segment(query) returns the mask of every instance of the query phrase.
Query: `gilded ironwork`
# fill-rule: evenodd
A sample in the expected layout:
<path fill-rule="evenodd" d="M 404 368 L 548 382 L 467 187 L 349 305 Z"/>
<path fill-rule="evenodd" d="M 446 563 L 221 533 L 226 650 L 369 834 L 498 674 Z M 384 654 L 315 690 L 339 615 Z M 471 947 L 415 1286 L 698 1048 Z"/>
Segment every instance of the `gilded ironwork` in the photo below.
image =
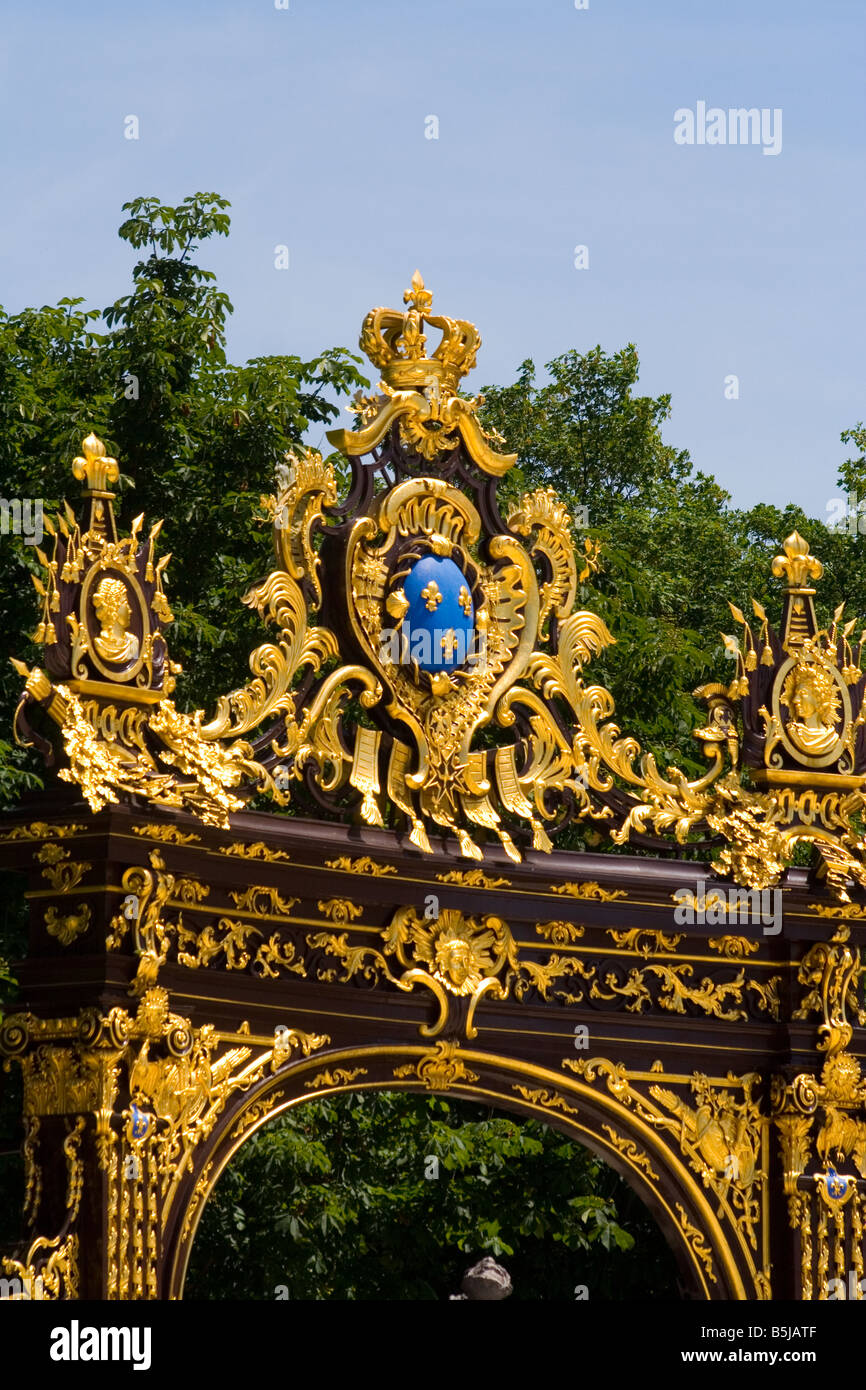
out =
<path fill-rule="evenodd" d="M 455 1084 L 472 1085 L 479 1081 L 479 1075 L 468 1067 L 459 1054 L 459 1048 L 456 1043 L 440 1040 L 415 1063 L 409 1063 L 394 1068 L 393 1075 L 395 1079 L 413 1078 L 422 1082 L 428 1090 L 446 1090 Z"/>
<path fill-rule="evenodd" d="M 46 1146 L 41 1133 L 50 1116 L 65 1116 L 66 1136 L 62 1146 L 67 1168 L 67 1220 L 57 1237 L 32 1240 L 23 1261 L 4 1256 L 2 1271 L 39 1287 L 39 1297 L 73 1299 L 78 1296 L 78 1222 L 85 1171 L 79 1148 L 92 1124 L 99 1162 L 108 1183 L 108 1297 L 157 1297 L 156 1268 L 162 1238 L 185 1173 L 194 1173 L 194 1152 L 209 1137 L 232 1099 L 286 1068 L 298 1054 L 305 1059 L 330 1039 L 286 1027 L 276 1030 L 272 1045 L 244 1044 L 226 1047 L 210 1023 L 195 1029 L 187 1018 L 171 1011 L 167 991 L 156 986 L 144 992 L 134 1014 L 117 1007 L 104 1016 L 87 1009 L 76 1018 L 40 1019 L 30 1014 L 12 1015 L 0 1027 L 0 1052 L 21 1064 L 29 1129 L 28 1194 L 34 1217 L 38 1208 L 40 1148 Z M 191 1222 L 210 1167 L 198 1178 L 184 1210 L 184 1222 Z M 270 1108 L 267 1097 L 256 1103 L 259 1118 Z"/>
<path fill-rule="evenodd" d="M 557 1110 L 567 1115 L 578 1115 L 579 1111 L 576 1107 L 569 1105 L 562 1096 L 546 1088 L 531 1088 L 521 1084 L 514 1084 L 512 1089 L 525 1100 L 546 1110 Z"/>
<path fill-rule="evenodd" d="M 399 908 L 382 934 L 382 949 L 362 943 L 354 944 L 347 932 L 323 932 L 308 934 L 307 943 L 313 953 L 339 960 L 342 967 L 341 983 L 357 977 L 372 983 L 381 979 L 407 992 L 422 984 L 433 993 L 440 1009 L 435 1023 L 421 1025 L 422 1036 L 434 1037 L 444 1029 L 451 1013 L 450 999 L 467 999 L 464 1027 L 467 1039 L 478 1035 L 474 1023 L 475 1010 L 483 997 L 504 1001 L 512 991 L 518 1000 L 534 991 L 542 999 L 556 998 L 567 1004 L 583 997 L 553 987 L 568 976 L 592 980 L 595 969 L 578 958 L 549 953 L 545 961 L 536 961 L 521 953 L 507 923 L 500 916 L 468 917 L 457 909 L 442 909 L 434 919 L 418 913 L 415 908 Z M 316 972 L 319 979 L 331 981 L 337 976 L 332 968 L 319 966 Z M 391 962 L 404 969 L 397 975 L 391 967 Z"/>
<path fill-rule="evenodd" d="M 607 933 L 619 948 L 642 955 L 646 958 L 661 952 L 675 952 L 683 938 L 683 934 L 669 934 L 656 929 L 642 928 L 631 928 L 623 930 L 608 929 Z"/>
<path fill-rule="evenodd" d="M 306 1090 L 314 1090 L 344 1086 L 354 1082 L 358 1077 L 368 1075 L 367 1069 L 362 1067 L 352 1068 L 339 1068 L 329 1069 L 319 1073 L 310 1081 L 304 1083 Z"/>
<path fill-rule="evenodd" d="M 502 501 L 501 481 L 516 461 L 482 426 L 481 401 L 459 394 L 481 343 L 473 324 L 432 314 L 432 296 L 416 272 L 401 311 L 375 308 L 365 319 L 360 343 L 383 375 L 379 393 L 355 400 L 356 428 L 331 435 L 347 462 L 339 470 L 313 450 L 287 454 L 261 510 L 273 529 L 274 568 L 243 597 L 265 628 L 244 686 L 216 697 L 210 713 L 177 710 L 161 523 L 119 534 L 113 490 L 121 466 L 91 434 L 72 468 L 85 490 L 79 518 L 67 506 L 47 524 L 52 554 L 37 550 L 40 666 L 16 665 L 25 683 L 14 728 L 82 792 L 100 825 L 34 820 L 0 829 L 4 863 L 27 860 L 33 930 L 36 990 L 58 989 L 2 1024 L 2 1049 L 23 1066 L 28 1239 L 9 1260 L 46 1297 L 76 1297 L 82 1275 L 82 1164 L 98 1167 L 104 1288 L 112 1298 L 164 1297 L 165 1240 L 178 1261 L 231 1147 L 278 1110 L 326 1090 L 395 1083 L 516 1098 L 597 1141 L 653 1200 L 706 1295 L 769 1298 L 779 1283 L 805 1297 L 831 1298 L 846 1259 L 862 1275 L 866 1144 L 862 924 L 866 910 L 866 675 L 841 608 L 820 628 L 813 599 L 823 568 L 797 531 L 785 540 L 772 568 L 785 587 L 777 626 L 760 603 L 725 643 L 737 666 L 732 681 L 701 686 L 703 775 L 661 766 L 615 723 L 614 697 L 585 673 L 617 636 L 584 604 L 601 560 L 597 541 L 577 538 L 565 505 L 548 486 Z M 551 853 L 558 832 L 577 820 L 590 843 L 687 846 L 695 876 L 633 858 L 627 875 Z M 769 1270 L 772 1184 L 800 1241 L 797 1270 Z M 562 1036 L 585 1046 L 588 1018 L 603 1011 L 615 1058 L 565 1059 L 569 1079 L 555 1073 Z M 736 924 L 762 920 L 764 891 L 783 886 L 796 928 L 735 936 Z M 113 956 L 96 984 L 105 1009 L 81 1009 L 74 972 L 103 941 Z M 662 1064 L 693 1042 L 743 1073 L 674 1075 Z M 302 1016 L 341 1033 L 332 1054 L 309 1061 L 330 1038 L 272 1023 L 309 989 Z M 318 820 L 317 834 L 254 812 L 233 819 L 258 793 Z M 64 1166 L 72 1216 L 49 1238 L 36 1234 Z M 515 1056 L 460 1051 L 480 1030 L 493 1040 L 509 1033 Z M 784 877 L 798 845 L 812 846 L 811 870 Z M 653 1063 L 635 1071 L 634 1031 Z M 667 904 L 701 914 L 699 934 Z M 393 1023 L 409 1049 L 384 1045 Z M 45 998 L 72 1000 L 47 1018 Z"/>
<path fill-rule="evenodd" d="M 71 860 L 70 852 L 55 842 L 46 842 L 36 854 L 36 859 L 45 866 L 42 870 L 42 875 L 57 893 L 65 894 L 80 884 L 85 874 L 92 869 L 92 864 L 84 861 L 75 862 Z"/>
<path fill-rule="evenodd" d="M 45 928 L 49 935 L 54 937 L 64 946 L 68 946 L 88 930 L 91 918 L 91 909 L 86 903 L 80 903 L 75 910 L 65 912 L 53 905 L 46 909 L 44 920 Z"/>

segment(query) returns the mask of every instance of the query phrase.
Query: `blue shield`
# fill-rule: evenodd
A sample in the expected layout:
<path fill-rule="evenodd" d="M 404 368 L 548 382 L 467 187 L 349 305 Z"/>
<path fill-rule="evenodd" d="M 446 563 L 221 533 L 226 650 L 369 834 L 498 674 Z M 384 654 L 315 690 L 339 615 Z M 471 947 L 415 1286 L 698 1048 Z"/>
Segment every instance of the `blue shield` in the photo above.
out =
<path fill-rule="evenodd" d="M 429 554 L 417 561 L 404 581 L 403 590 L 408 606 L 403 620 L 402 631 L 408 642 L 407 660 L 416 661 L 421 670 L 434 673 L 456 669 L 463 664 L 471 653 L 474 630 L 474 606 L 468 581 L 459 567 L 449 558 Z"/>

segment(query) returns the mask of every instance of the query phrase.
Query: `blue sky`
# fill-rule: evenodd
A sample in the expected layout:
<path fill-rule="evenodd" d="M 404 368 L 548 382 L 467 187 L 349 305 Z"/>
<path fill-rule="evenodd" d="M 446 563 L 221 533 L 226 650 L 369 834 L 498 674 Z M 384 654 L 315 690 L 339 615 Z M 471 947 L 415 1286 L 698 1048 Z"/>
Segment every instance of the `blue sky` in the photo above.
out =
<path fill-rule="evenodd" d="M 4 208 L 0 238 L 0 300 L 9 310 L 77 294 L 99 308 L 127 291 L 132 254 L 116 237 L 121 204 L 143 193 L 174 203 L 195 190 L 215 190 L 232 200 L 232 235 L 202 255 L 236 306 L 228 347 L 233 358 L 355 344 L 363 315 L 373 304 L 398 304 L 416 264 L 434 292 L 434 310 L 477 322 L 484 341 L 469 387 L 512 380 L 525 356 L 541 364 L 569 348 L 639 346 L 642 390 L 673 395 L 665 437 L 718 477 L 738 504 L 795 502 L 823 518 L 836 488 L 840 430 L 864 418 L 864 61 L 866 14 L 861 0 L 618 0 L 593 0 L 581 11 L 572 0 L 290 1 L 286 10 L 269 0 L 155 0 L 130 6 L 91 0 L 78 6 L 44 1 L 5 9 L 0 51 Z M 707 107 L 782 110 L 782 149 L 776 157 L 753 145 L 677 145 L 673 112 Z M 274 247 L 289 246 L 289 270 L 274 269 Z M 588 246 L 589 269 L 574 269 L 576 245 Z M 123 138 L 128 115 L 139 117 L 139 140 Z M 725 378 L 738 376 L 739 398 L 725 399 Z M 424 138 L 430 115 L 439 118 L 438 140 Z"/>

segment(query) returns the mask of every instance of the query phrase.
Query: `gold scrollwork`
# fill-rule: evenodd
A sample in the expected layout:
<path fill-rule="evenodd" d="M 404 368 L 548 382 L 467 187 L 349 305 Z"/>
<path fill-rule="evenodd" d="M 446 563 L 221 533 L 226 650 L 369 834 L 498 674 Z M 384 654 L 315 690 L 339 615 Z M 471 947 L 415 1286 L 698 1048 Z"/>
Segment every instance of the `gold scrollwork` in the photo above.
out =
<path fill-rule="evenodd" d="M 728 1021 L 738 1021 L 747 1018 L 746 1010 L 726 1007 L 727 1001 L 742 1002 L 745 973 L 741 971 L 732 979 L 717 982 L 706 975 L 697 985 L 688 983 L 694 968 L 689 962 L 674 967 L 656 963 L 630 970 L 626 977 L 617 968 L 606 972 L 603 985 L 595 980 L 590 991 L 591 997 L 606 1000 L 617 998 L 627 999 L 626 1010 L 641 1013 L 644 1008 L 655 1004 L 665 1010 L 683 1014 L 687 1012 L 686 1005 L 691 1005 L 708 1015 Z"/>
<path fill-rule="evenodd" d="M 56 892 L 66 894 L 80 884 L 85 874 L 93 868 L 92 864 L 87 862 L 71 862 L 70 853 L 57 843 L 48 841 L 36 854 L 36 859 L 45 866 L 42 870 L 42 875 Z"/>
<path fill-rule="evenodd" d="M 459 1044 L 440 1040 L 419 1059 L 417 1063 L 409 1063 L 396 1067 L 393 1072 L 394 1079 L 413 1077 L 423 1082 L 428 1090 L 446 1090 L 456 1084 L 473 1085 L 479 1081 L 479 1076 L 468 1067 L 459 1055 Z"/>
<path fill-rule="evenodd" d="M 361 1076 L 368 1075 L 367 1069 L 362 1067 L 352 1068 L 339 1068 L 327 1069 L 319 1073 L 310 1081 L 305 1083 L 305 1089 L 314 1090 L 344 1086 L 349 1084 Z"/>
<path fill-rule="evenodd" d="M 521 1095 L 523 1099 L 532 1104 L 538 1105 L 547 1110 L 558 1110 L 567 1115 L 578 1115 L 579 1111 L 574 1107 L 568 1104 L 562 1096 L 546 1088 L 532 1088 L 519 1084 L 514 1084 L 511 1089 Z"/>
<path fill-rule="evenodd" d="M 682 1203 L 675 1203 L 681 1228 L 691 1249 L 700 1260 L 703 1265 L 707 1275 L 713 1283 L 717 1282 L 716 1276 L 713 1270 L 712 1254 L 704 1237 L 689 1219 Z"/>
<path fill-rule="evenodd" d="M 629 1139 L 621 1135 L 611 1126 L 603 1123 L 602 1128 L 608 1135 L 615 1149 L 632 1164 L 642 1169 L 649 1177 L 659 1182 L 659 1175 L 655 1171 L 646 1153 L 638 1147 L 634 1140 Z"/>
<path fill-rule="evenodd" d="M 334 870 L 359 874 L 368 874 L 375 877 L 379 877 L 399 872 L 394 865 L 382 865 L 368 856 L 364 856 L 353 860 L 347 856 L 343 856 L 334 860 L 326 861 L 326 867 Z"/>
<path fill-rule="evenodd" d="M 472 870 L 453 870 L 436 874 L 435 876 L 438 882 L 470 887 L 494 889 L 511 887 L 511 881 L 506 878 L 489 875 L 482 870 L 477 868 Z"/>
<path fill-rule="evenodd" d="M 319 900 L 317 905 L 320 912 L 332 922 L 336 924 L 349 924 L 361 916 L 363 911 L 361 907 L 344 898 L 335 897 L 327 900 Z"/>
<path fill-rule="evenodd" d="M 641 955 L 645 958 L 663 952 L 675 952 L 680 942 L 683 938 L 683 934 L 668 934 L 660 930 L 644 928 L 634 928 L 623 930 L 607 929 L 607 933 L 619 948 Z"/>
<path fill-rule="evenodd" d="M 252 1125 L 256 1124 L 271 1112 L 280 1098 L 280 1093 L 276 1092 L 255 1102 L 247 1108 L 237 1122 L 232 1132 L 232 1137 L 238 1138 L 248 1130 Z"/>
<path fill-rule="evenodd" d="M 717 952 L 722 956 L 728 959 L 744 959 L 750 955 L 758 952 L 760 948 L 760 943 L 745 937 L 730 935 L 725 935 L 717 937 L 709 938 L 707 943 L 710 949 Z"/>
<path fill-rule="evenodd" d="M 275 887 L 252 885 L 243 891 L 232 891 L 229 895 L 239 911 L 244 911 L 255 917 L 263 917 L 273 915 L 288 917 L 299 901 L 296 897 L 284 898 Z"/>
<path fill-rule="evenodd" d="M 287 852 L 273 849 L 260 841 L 251 844 L 247 844 L 241 841 L 235 841 L 230 846 L 220 846 L 220 853 L 227 855 L 250 859 L 259 859 L 269 862 L 284 862 L 289 861 L 291 857 Z"/>
<path fill-rule="evenodd" d="M 44 924 L 47 932 L 65 946 L 72 944 L 77 938 L 87 932 L 91 919 L 91 909 L 86 903 L 80 903 L 74 911 L 64 912 L 55 906 L 49 906 L 45 911 Z"/>
<path fill-rule="evenodd" d="M 612 890 L 602 888 L 598 882 L 591 881 L 583 882 L 569 882 L 551 885 L 551 893 L 572 897 L 582 900 L 609 902 L 628 897 L 627 890 Z"/>
<path fill-rule="evenodd" d="M 560 920 L 553 920 L 542 923 L 537 923 L 535 929 L 538 935 L 554 944 L 560 946 L 572 943 L 583 936 L 585 930 L 583 926 Z"/>
<path fill-rule="evenodd" d="M 168 825 L 142 824 L 144 825 L 133 825 L 132 829 L 134 834 L 167 843 L 178 845 L 186 845 L 201 842 L 201 836 L 194 832 L 183 832 L 176 826 Z"/>

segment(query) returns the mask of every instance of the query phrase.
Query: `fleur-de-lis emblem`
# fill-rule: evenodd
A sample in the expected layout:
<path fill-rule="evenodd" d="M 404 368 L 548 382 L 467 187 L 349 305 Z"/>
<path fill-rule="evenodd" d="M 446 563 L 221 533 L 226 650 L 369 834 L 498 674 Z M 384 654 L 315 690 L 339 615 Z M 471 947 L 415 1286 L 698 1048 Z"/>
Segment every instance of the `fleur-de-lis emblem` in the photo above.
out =
<path fill-rule="evenodd" d="M 449 659 L 453 654 L 454 650 L 461 644 L 456 636 L 453 627 L 445 633 L 441 640 L 442 649 L 446 654 Z"/>
<path fill-rule="evenodd" d="M 434 612 L 442 601 L 443 596 L 435 580 L 431 580 L 422 591 L 421 596 L 424 601 L 428 611 Z"/>
<path fill-rule="evenodd" d="M 458 602 L 464 613 L 467 618 L 470 616 L 471 608 L 471 600 L 469 592 L 466 586 L 461 586 L 458 596 Z"/>

